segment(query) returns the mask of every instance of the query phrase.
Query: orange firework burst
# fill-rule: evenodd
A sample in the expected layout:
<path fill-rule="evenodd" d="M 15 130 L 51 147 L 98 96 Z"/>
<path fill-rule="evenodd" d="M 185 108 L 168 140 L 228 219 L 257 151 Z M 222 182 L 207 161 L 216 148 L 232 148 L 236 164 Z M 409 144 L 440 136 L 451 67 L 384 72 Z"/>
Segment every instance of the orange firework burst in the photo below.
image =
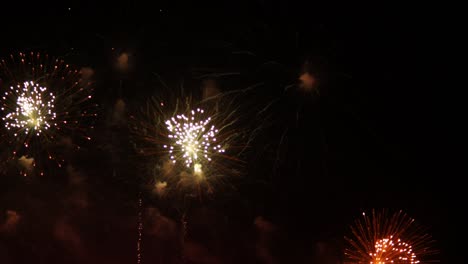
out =
<path fill-rule="evenodd" d="M 87 119 L 95 116 L 95 104 L 90 103 L 92 91 L 89 80 L 91 71 L 80 71 L 66 64 L 60 59 L 55 59 L 39 53 L 21 53 L 17 56 L 11 55 L 9 59 L 0 60 L 0 76 L 1 84 L 0 108 L 1 120 L 4 130 L 1 135 L 0 143 L 4 144 L 3 149 L 8 149 L 7 161 L 12 161 L 20 167 L 21 173 L 25 175 L 35 173 L 42 175 L 47 164 L 53 163 L 61 167 L 64 161 L 63 155 L 59 155 L 63 146 L 79 148 L 81 140 L 91 140 L 85 131 L 92 126 L 92 119 Z"/>
<path fill-rule="evenodd" d="M 438 252 L 432 248 L 433 242 L 430 235 L 410 217 L 401 211 L 390 213 L 384 210 L 380 212 L 373 210 L 371 214 L 362 213 L 362 218 L 357 219 L 351 227 L 352 237 L 345 237 L 347 244 L 345 251 L 345 263 L 362 264 L 382 264 L 397 263 L 402 264 L 431 263 L 436 262 L 433 257 Z"/>

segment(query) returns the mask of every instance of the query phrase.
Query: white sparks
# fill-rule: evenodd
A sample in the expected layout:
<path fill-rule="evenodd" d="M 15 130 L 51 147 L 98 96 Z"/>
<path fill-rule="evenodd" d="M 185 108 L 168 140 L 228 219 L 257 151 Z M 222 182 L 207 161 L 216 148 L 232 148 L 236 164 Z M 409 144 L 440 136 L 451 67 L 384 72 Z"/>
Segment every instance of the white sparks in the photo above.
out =
<path fill-rule="evenodd" d="M 9 130 L 21 131 L 26 134 L 32 132 L 39 136 L 44 130 L 48 130 L 52 126 L 57 125 L 53 122 L 56 118 L 56 114 L 54 111 L 55 96 L 51 93 L 47 93 L 47 87 L 42 87 L 38 84 L 31 81 L 30 82 L 26 82 L 22 85 L 12 86 L 9 91 L 5 93 L 4 100 L 16 100 L 15 108 L 7 109 L 8 113 L 2 118 L 5 123 L 5 127 Z M 6 110 L 3 106 L 1 110 Z"/>
<path fill-rule="evenodd" d="M 166 121 L 165 123 L 170 133 L 168 136 L 173 142 L 169 147 L 170 159 L 175 163 L 180 158 L 184 160 L 186 166 L 191 167 L 193 163 L 195 173 L 201 173 L 201 161 L 211 161 L 211 155 L 215 153 L 222 153 L 225 151 L 219 144 L 215 145 L 217 130 L 212 124 L 208 129 L 208 125 L 211 121 L 210 117 L 205 119 L 200 117 L 199 115 L 203 114 L 203 110 L 198 108 L 189 112 L 188 116 L 184 115 L 177 115 Z M 167 145 L 162 146 L 167 149 Z"/>

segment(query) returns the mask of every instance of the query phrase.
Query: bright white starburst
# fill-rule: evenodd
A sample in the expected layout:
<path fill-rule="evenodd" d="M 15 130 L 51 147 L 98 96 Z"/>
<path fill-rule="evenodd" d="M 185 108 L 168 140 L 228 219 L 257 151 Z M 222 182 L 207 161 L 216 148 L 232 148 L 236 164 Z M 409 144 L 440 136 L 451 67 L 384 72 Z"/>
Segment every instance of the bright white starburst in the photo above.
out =
<path fill-rule="evenodd" d="M 222 153 L 226 151 L 217 143 L 216 136 L 218 132 L 214 125 L 210 126 L 211 118 L 202 118 L 204 110 L 198 108 L 195 110 L 190 111 L 187 116 L 183 114 L 175 116 L 165 122 L 167 128 L 170 132 L 168 136 L 172 141 L 173 143 L 169 145 L 164 145 L 163 147 L 168 150 L 173 164 L 182 159 L 187 167 L 191 167 L 193 163 L 194 170 L 197 174 L 201 172 L 201 162 L 206 161 L 211 161 L 211 156 L 215 153 Z"/>
<path fill-rule="evenodd" d="M 51 126 L 55 126 L 54 120 L 56 119 L 56 114 L 54 110 L 55 97 L 53 93 L 47 92 L 47 88 L 41 86 L 33 81 L 29 81 L 15 87 L 11 86 L 9 91 L 6 92 L 2 98 L 5 101 L 16 101 L 15 105 L 6 109 L 7 113 L 2 119 L 5 123 L 5 127 L 9 130 L 13 130 L 16 137 L 18 132 L 21 132 L 26 134 L 35 133 L 38 137 L 44 130 L 48 130 Z M 3 104 L 1 110 L 5 112 L 5 107 Z"/>

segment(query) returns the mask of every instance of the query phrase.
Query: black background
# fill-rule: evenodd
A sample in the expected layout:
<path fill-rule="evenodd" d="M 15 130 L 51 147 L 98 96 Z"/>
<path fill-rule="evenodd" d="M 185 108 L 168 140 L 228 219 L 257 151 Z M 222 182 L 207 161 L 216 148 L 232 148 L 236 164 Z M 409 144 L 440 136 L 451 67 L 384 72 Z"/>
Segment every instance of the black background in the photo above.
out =
<path fill-rule="evenodd" d="M 283 99 L 274 108 L 273 120 L 278 121 L 266 130 L 254 147 L 273 146 L 280 136 L 275 128 L 291 125 L 279 169 L 275 169 L 268 153 L 264 159 L 254 154 L 247 175 L 237 183 L 236 195 L 194 206 L 193 218 L 201 217 L 199 227 L 194 219 L 192 239 L 208 247 L 214 247 L 203 229 L 208 211 L 220 218 L 224 216 L 230 219 L 229 232 L 218 226 L 217 237 L 238 250 L 237 256 L 243 261 L 257 263 L 249 251 L 239 245 L 246 237 L 255 236 L 251 226 L 255 217 L 262 216 L 280 228 L 287 238 L 278 238 L 277 261 L 284 263 L 291 260 L 301 263 L 315 263 L 297 252 L 315 252 L 307 256 L 320 255 L 314 248 L 322 242 L 340 248 L 340 240 L 347 226 L 362 208 L 401 208 L 430 228 L 441 251 L 441 263 L 451 263 L 448 251 L 448 228 L 455 217 L 448 206 L 454 204 L 454 198 L 446 193 L 457 193 L 455 178 L 444 162 L 448 160 L 446 137 L 448 124 L 444 114 L 446 96 L 430 88 L 432 76 L 428 73 L 437 57 L 437 41 L 441 39 L 438 17 L 431 16 L 432 6 L 412 6 L 390 2 L 369 4 L 278 1 L 182 2 L 115 1 L 108 3 L 65 1 L 60 3 L 16 3 L 2 8 L 1 57 L 20 51 L 40 50 L 55 55 L 65 55 L 74 64 L 94 68 L 96 75 L 96 99 L 101 106 L 100 125 L 94 133 L 95 138 L 106 138 L 107 133 L 125 139 L 125 134 L 106 127 L 106 117 L 117 99 L 122 98 L 133 110 L 150 95 L 157 93 L 154 77 L 149 73 L 156 72 L 172 86 L 201 67 L 220 72 L 239 71 L 243 79 L 236 85 L 244 85 L 258 81 L 266 82 L 256 93 L 266 98 L 245 98 L 248 103 L 268 101 L 279 96 Z M 97 231 L 109 220 L 112 229 L 119 230 L 116 218 L 131 217 L 139 178 L 132 183 L 132 169 L 121 162 L 118 167 L 122 175 L 117 180 L 106 166 L 116 161 L 101 163 L 82 158 L 78 163 L 83 171 L 92 171 L 88 178 L 88 188 L 95 205 L 76 222 L 84 244 L 93 245 L 93 236 L 107 236 Z M 42 219 L 48 227 L 60 213 L 54 205 L 39 207 L 17 198 L 27 196 L 44 204 L 65 194 L 59 182 L 25 183 L 8 176 L 2 181 L 0 191 L 4 192 L 0 209 L 16 209 L 34 215 L 31 210 L 52 216 Z M 24 239 L 6 238 L 0 241 L 7 243 L 1 250 L 13 264 L 14 256 L 28 250 L 19 260 L 78 261 L 47 234 L 34 234 L 37 223 L 29 222 L 23 226 Z M 330 80 L 321 96 L 309 101 L 300 94 L 281 94 L 284 86 L 294 82 L 304 61 L 318 57 L 328 62 L 324 69 Z M 133 260 L 135 234 L 122 232 L 121 238 L 113 232 L 109 237 L 129 242 L 112 243 L 102 237 L 98 246 L 104 252 L 98 258 L 89 253 L 88 264 L 97 259 L 105 263 L 116 260 L 122 251 L 122 263 Z M 117 56 L 123 52 L 130 54 L 131 69 L 127 74 L 116 73 L 114 66 Z M 53 245 L 41 255 L 30 249 L 42 239 Z M 157 252 L 162 246 L 146 242 L 144 252 Z M 157 263 L 157 254 L 146 253 L 145 261 Z M 304 104 L 299 121 L 295 121 L 298 102 Z M 127 153 L 124 147 L 113 154 L 124 160 Z M 89 148 L 90 157 L 99 158 L 104 153 Z M 237 55 L 240 51 L 248 51 L 253 56 Z M 231 238 L 233 231 L 244 235 Z M 213 250 L 222 256 L 227 250 Z M 48 189 L 59 190 L 53 196 Z"/>

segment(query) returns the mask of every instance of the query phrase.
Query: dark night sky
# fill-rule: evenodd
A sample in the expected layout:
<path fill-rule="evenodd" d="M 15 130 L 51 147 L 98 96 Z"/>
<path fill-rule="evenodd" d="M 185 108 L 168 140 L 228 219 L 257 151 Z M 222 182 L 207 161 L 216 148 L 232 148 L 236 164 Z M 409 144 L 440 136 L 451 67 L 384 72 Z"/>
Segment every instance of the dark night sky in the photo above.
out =
<path fill-rule="evenodd" d="M 328 254 L 316 249 L 325 242 L 335 253 L 347 224 L 364 208 L 401 208 L 430 228 L 442 252 L 441 263 L 451 263 L 448 250 L 449 204 L 454 204 L 446 193 L 454 179 L 445 167 L 446 149 L 443 113 L 444 98 L 427 87 L 427 71 L 436 55 L 432 45 L 437 23 L 427 16 L 430 6 L 415 7 L 393 3 L 349 4 L 284 1 L 257 1 L 186 1 L 114 1 L 110 3 L 63 1 L 59 4 L 40 1 L 31 5 L 20 3 L 2 9 L 1 57 L 20 51 L 45 51 L 54 55 L 65 55 L 70 63 L 93 68 L 96 74 L 96 99 L 102 107 L 94 137 L 103 141 L 95 145 L 119 145 L 122 149 L 111 154 L 88 146 L 86 154 L 78 155 L 76 163 L 87 179 L 82 191 L 87 193 L 90 207 L 84 211 L 69 209 L 55 201 L 69 197 L 74 190 L 61 180 L 52 179 L 31 183 L 6 176 L 0 180 L 0 224 L 6 217 L 6 209 L 19 211 L 24 221 L 16 231 L 24 237 L 0 236 L 0 256 L 5 255 L 8 264 L 31 260 L 26 256 L 17 257 L 20 252 L 26 252 L 41 263 L 126 263 L 134 261 L 135 233 L 132 228 L 138 182 L 127 183 L 135 179 L 130 165 L 119 163 L 120 177 L 111 174 L 112 154 L 123 160 L 130 159 L 125 144 L 115 143 L 126 139 L 125 127 L 109 127 L 107 120 L 117 99 L 124 99 L 130 112 L 149 96 L 158 93 L 151 72 L 156 72 L 170 84 L 176 84 L 183 78 L 190 79 L 199 68 L 219 72 L 241 72 L 238 79 L 219 81 L 228 89 L 264 81 L 253 97 L 245 98 L 246 102 L 261 104 L 280 97 L 279 103 L 272 108 L 271 123 L 255 143 L 249 159 L 248 171 L 243 179 L 236 182 L 236 193 L 193 206 L 190 216 L 192 255 L 200 255 L 198 261 L 188 258 L 187 263 L 235 263 L 240 259 L 249 263 L 264 263 L 255 261 L 256 232 L 253 225 L 254 217 L 261 216 L 282 231 L 271 239 L 277 263 L 330 263 L 319 259 Z M 313 63 L 326 60 L 319 74 L 328 76 L 320 98 L 305 98 L 300 94 L 282 94 L 284 87 L 296 81 L 301 66 L 309 57 Z M 149 224 L 157 239 L 148 234 L 144 258 L 150 263 L 172 263 L 170 255 L 175 250 L 171 231 L 162 232 L 155 223 Z M 130 54 L 130 71 L 125 74 L 116 73 L 113 65 L 121 51 Z M 279 167 L 274 164 L 275 147 L 285 126 L 290 126 Z M 156 217 L 164 229 L 178 225 L 176 217 L 163 212 L 168 218 Z M 47 233 L 46 229 L 65 230 L 65 239 Z M 60 219 L 73 219 L 72 224 L 60 226 Z M 213 254 L 203 253 L 198 247 L 208 248 Z M 159 259 L 158 250 L 169 252 Z M 45 225 L 44 230 L 37 229 L 37 225 Z M 79 247 L 99 249 L 87 251 Z M 38 221 L 30 220 L 39 214 Z M 231 249 L 217 248 L 217 244 Z M 299 120 L 295 120 L 299 108 Z"/>

